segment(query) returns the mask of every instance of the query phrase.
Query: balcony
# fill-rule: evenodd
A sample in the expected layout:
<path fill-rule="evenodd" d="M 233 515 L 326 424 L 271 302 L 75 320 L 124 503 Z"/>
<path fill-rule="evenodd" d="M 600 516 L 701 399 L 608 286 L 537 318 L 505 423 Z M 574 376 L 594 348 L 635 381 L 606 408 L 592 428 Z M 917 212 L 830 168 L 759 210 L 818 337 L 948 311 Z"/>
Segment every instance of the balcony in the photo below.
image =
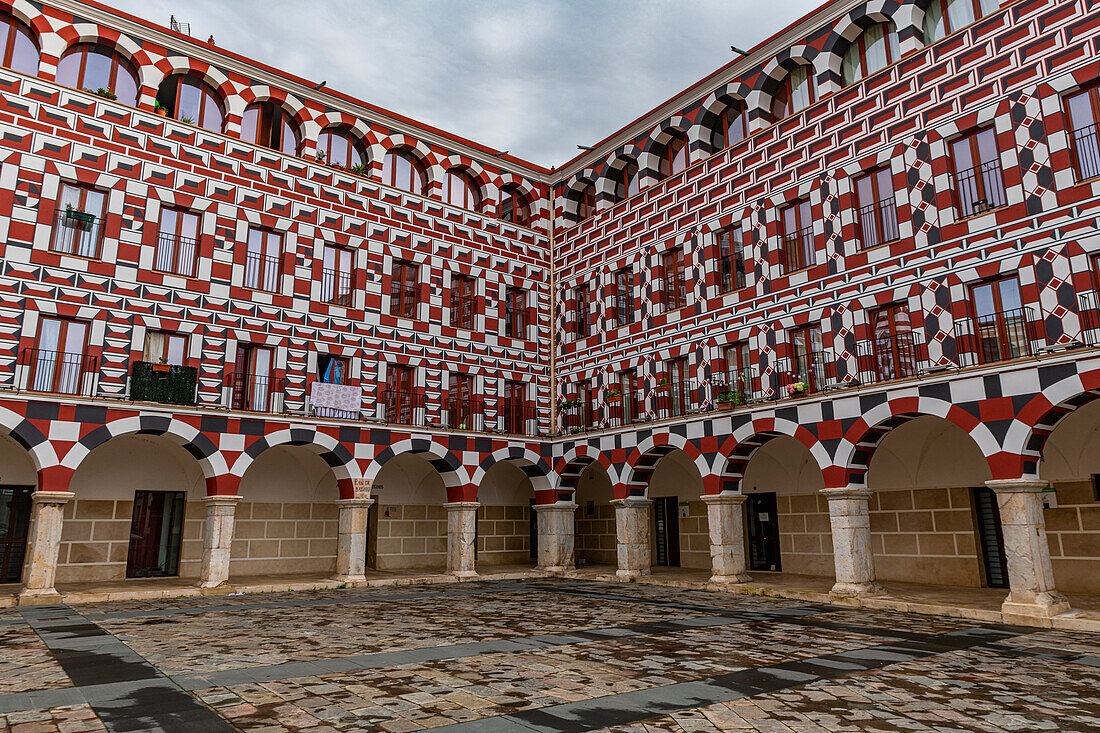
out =
<path fill-rule="evenodd" d="M 417 302 L 417 286 L 392 281 L 390 295 L 391 299 L 390 308 L 390 315 L 412 319 L 416 318 Z"/>
<path fill-rule="evenodd" d="M 895 204 L 893 198 L 887 198 L 860 208 L 857 213 L 862 248 L 866 249 L 899 239 L 900 235 L 897 220 Z"/>
<path fill-rule="evenodd" d="M 775 393 L 779 398 L 806 393 L 827 391 L 841 386 L 836 377 L 834 357 L 831 352 L 821 351 L 814 351 L 777 360 L 773 381 Z M 805 386 L 801 390 L 797 389 L 800 384 Z"/>
<path fill-rule="evenodd" d="M 701 409 L 701 402 L 699 398 L 699 386 L 697 380 L 686 380 L 684 381 L 658 385 L 654 393 L 653 407 L 657 419 L 663 419 L 683 416 L 697 412 Z"/>
<path fill-rule="evenodd" d="M 502 431 L 507 434 L 515 435 L 534 436 L 537 432 L 538 416 L 534 404 L 530 402 L 519 402 L 506 400 L 498 403 L 498 411 Z"/>
<path fill-rule="evenodd" d="M 34 348 L 25 348 L 20 351 L 16 384 L 18 389 L 69 395 L 94 396 L 98 371 L 98 362 L 96 358 L 82 354 Z"/>
<path fill-rule="evenodd" d="M 325 267 L 322 271 L 321 288 L 321 298 L 325 303 L 345 307 L 353 307 L 353 299 L 354 279 L 352 273 L 331 269 Z"/>
<path fill-rule="evenodd" d="M 189 237 L 161 234 L 157 241 L 155 259 L 155 270 L 191 278 L 195 277 L 196 264 L 198 257 L 198 240 Z"/>
<path fill-rule="evenodd" d="M 475 324 L 476 304 L 476 298 L 456 295 L 452 293 L 450 303 L 451 318 L 450 323 L 452 327 L 472 330 Z"/>
<path fill-rule="evenodd" d="M 1098 125 L 1094 123 L 1078 128 L 1071 133 L 1071 135 L 1079 180 L 1086 180 L 1100 176 L 1100 141 L 1098 141 Z"/>
<path fill-rule="evenodd" d="M 130 379 L 130 400 L 185 406 L 192 406 L 196 404 L 196 396 L 198 371 L 195 367 L 176 365 L 158 364 L 142 361 L 136 361 L 131 364 Z"/>
<path fill-rule="evenodd" d="M 784 275 L 811 266 L 815 261 L 813 226 L 807 226 L 797 231 L 786 234 L 782 237 L 782 255 L 781 270 Z"/>
<path fill-rule="evenodd" d="M 362 402 L 362 390 L 361 386 L 314 381 L 311 385 L 309 402 L 311 414 L 317 417 L 334 419 L 357 420 L 361 418 Z"/>
<path fill-rule="evenodd" d="M 918 331 L 908 331 L 892 334 L 887 334 L 857 342 L 857 359 L 859 383 L 865 385 L 918 376 L 930 368 L 926 348 Z"/>
<path fill-rule="evenodd" d="M 1002 173 L 998 158 L 958 172 L 954 176 L 961 217 L 968 218 L 1005 205 L 1006 201 Z"/>
<path fill-rule="evenodd" d="M 505 323 L 505 336 L 509 338 L 526 339 L 528 321 L 527 312 L 524 308 L 519 310 L 511 310 L 506 314 Z"/>
<path fill-rule="evenodd" d="M 230 376 L 228 402 L 229 408 L 235 410 L 273 413 L 282 411 L 284 399 L 285 379 L 266 373 L 231 372 Z"/>
<path fill-rule="evenodd" d="M 484 431 L 484 405 L 481 397 L 476 395 L 464 397 L 448 397 L 443 402 L 446 412 L 446 427 L 457 430 L 467 430 L 479 432 Z"/>
<path fill-rule="evenodd" d="M 954 330 L 959 366 L 964 367 L 1007 361 L 1033 355 L 1033 340 L 1037 341 L 1043 325 L 1035 321 L 1032 309 L 1027 307 L 995 312 L 955 323 Z"/>
<path fill-rule="evenodd" d="M 104 220 L 89 213 L 73 209 L 68 209 L 57 214 L 51 250 L 58 253 L 97 259 L 99 253 L 99 244 L 102 238 Z"/>
<path fill-rule="evenodd" d="M 276 256 L 264 255 L 253 252 L 247 252 L 245 260 L 244 286 L 252 289 L 273 292 L 278 292 L 280 266 L 280 258 Z"/>
<path fill-rule="evenodd" d="M 385 390 L 380 393 L 380 403 L 383 409 L 382 421 L 393 424 L 415 426 L 425 426 L 425 397 L 423 393 L 400 390 Z"/>

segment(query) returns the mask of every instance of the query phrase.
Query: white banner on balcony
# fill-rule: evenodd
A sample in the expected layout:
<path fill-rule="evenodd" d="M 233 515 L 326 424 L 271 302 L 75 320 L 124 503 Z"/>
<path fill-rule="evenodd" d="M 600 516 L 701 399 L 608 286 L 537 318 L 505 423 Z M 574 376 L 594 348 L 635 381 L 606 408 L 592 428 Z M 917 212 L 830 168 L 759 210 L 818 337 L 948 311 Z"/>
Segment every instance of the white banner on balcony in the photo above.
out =
<path fill-rule="evenodd" d="M 336 384 L 314 381 L 311 386 L 310 395 L 310 405 L 314 414 L 319 417 L 330 417 L 346 419 L 359 419 L 362 405 L 362 387 L 351 385 Z"/>

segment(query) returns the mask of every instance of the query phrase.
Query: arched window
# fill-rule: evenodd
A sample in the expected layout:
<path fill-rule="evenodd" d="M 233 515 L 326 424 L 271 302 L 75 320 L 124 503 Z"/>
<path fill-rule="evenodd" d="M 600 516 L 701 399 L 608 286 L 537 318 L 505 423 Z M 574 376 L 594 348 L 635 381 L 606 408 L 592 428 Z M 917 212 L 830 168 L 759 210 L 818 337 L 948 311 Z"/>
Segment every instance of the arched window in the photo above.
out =
<path fill-rule="evenodd" d="M 297 155 L 299 148 L 299 138 L 297 126 L 289 112 L 273 102 L 267 101 L 253 103 L 247 107 L 242 118 L 241 139 L 290 155 Z"/>
<path fill-rule="evenodd" d="M 138 87 L 136 74 L 131 63 L 116 51 L 102 44 L 86 43 L 70 47 L 63 55 L 57 66 L 56 82 L 66 86 L 93 91 L 103 89 L 114 94 L 119 102 L 133 106 L 136 105 Z"/>
<path fill-rule="evenodd" d="M 640 183 L 638 173 L 638 165 L 633 161 L 628 161 L 622 168 L 613 172 L 613 176 L 615 184 L 613 195 L 614 202 L 622 201 L 637 194 L 640 189 Z"/>
<path fill-rule="evenodd" d="M 722 111 L 713 134 L 712 143 L 713 152 L 717 152 L 737 143 L 744 139 L 748 136 L 748 115 L 746 106 L 741 102 L 735 102 Z"/>
<path fill-rule="evenodd" d="M 898 37 L 893 23 L 883 22 L 869 27 L 850 44 L 843 59 L 842 70 L 843 84 L 847 86 L 888 66 L 900 59 L 900 53 Z"/>
<path fill-rule="evenodd" d="M 213 132 L 222 132 L 224 116 L 220 96 L 212 86 L 201 79 L 191 75 L 174 75 L 165 79 L 159 87 L 156 100 L 159 106 L 167 111 L 168 115 L 183 122 L 196 125 Z"/>
<path fill-rule="evenodd" d="M 781 83 L 774 93 L 772 109 L 773 121 L 778 121 L 788 116 L 801 111 L 816 101 L 817 93 L 816 79 L 811 66 L 802 64 L 794 68 Z"/>
<path fill-rule="evenodd" d="M 666 144 L 662 152 L 659 168 L 659 180 L 678 173 L 686 169 L 688 162 L 688 146 L 686 134 L 681 132 L 675 134 Z"/>
<path fill-rule="evenodd" d="M 515 186 L 509 185 L 500 189 L 499 219 L 523 226 L 530 226 L 530 211 L 525 198 Z"/>
<path fill-rule="evenodd" d="M 14 70 L 33 75 L 37 75 L 39 67 L 40 53 L 30 28 L 9 14 L 0 12 L 0 38 L 2 38 L 2 65 Z"/>
<path fill-rule="evenodd" d="M 331 127 L 320 132 L 317 143 L 318 154 L 324 154 L 323 162 L 348 168 L 365 165 L 366 157 L 362 146 L 348 131 L 342 128 Z"/>
<path fill-rule="evenodd" d="M 480 210 L 481 199 L 477 184 L 473 178 L 468 172 L 456 167 L 448 170 L 444 179 L 443 192 L 443 199 L 445 203 L 475 211 Z"/>
<path fill-rule="evenodd" d="M 405 149 L 394 149 L 387 152 L 383 161 L 383 182 L 396 188 L 422 195 L 426 195 L 427 177 L 421 161 Z"/>
<path fill-rule="evenodd" d="M 923 26 L 924 43 L 929 45 L 991 13 L 999 7 L 999 0 L 931 0 L 926 10 Z"/>
<path fill-rule="evenodd" d="M 589 183 L 576 194 L 577 208 L 577 222 L 582 221 L 594 215 L 596 211 L 596 191 L 594 183 Z"/>

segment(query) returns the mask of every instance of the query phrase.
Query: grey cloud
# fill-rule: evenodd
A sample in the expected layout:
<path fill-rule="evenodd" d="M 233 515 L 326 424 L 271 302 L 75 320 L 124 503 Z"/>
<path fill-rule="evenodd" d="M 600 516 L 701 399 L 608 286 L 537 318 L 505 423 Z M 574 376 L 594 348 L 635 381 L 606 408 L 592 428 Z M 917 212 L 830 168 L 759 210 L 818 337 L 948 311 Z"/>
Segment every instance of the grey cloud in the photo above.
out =
<path fill-rule="evenodd" d="M 193 36 L 203 39 L 212 34 L 220 46 L 311 80 L 327 80 L 329 86 L 399 113 L 547 166 L 561 164 L 577 153 L 575 145 L 598 141 L 732 59 L 728 46 L 751 47 L 815 7 L 818 0 L 784 0 L 768 3 L 745 0 L 608 0 L 604 2 L 514 0 L 510 1 L 378 0 L 190 0 L 112 0 L 119 9 L 165 25 L 171 13 L 190 23 Z"/>

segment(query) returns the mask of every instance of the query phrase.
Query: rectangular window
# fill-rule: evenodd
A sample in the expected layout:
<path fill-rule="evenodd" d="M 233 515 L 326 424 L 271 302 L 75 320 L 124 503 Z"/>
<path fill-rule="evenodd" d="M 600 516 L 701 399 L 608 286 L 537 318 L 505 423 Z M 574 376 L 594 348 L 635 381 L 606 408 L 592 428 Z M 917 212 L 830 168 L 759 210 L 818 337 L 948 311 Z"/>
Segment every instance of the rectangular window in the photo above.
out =
<path fill-rule="evenodd" d="M 665 305 L 667 312 L 686 306 L 686 286 L 684 268 L 683 249 L 676 247 L 662 254 L 663 281 L 665 293 Z"/>
<path fill-rule="evenodd" d="M 89 187 L 62 182 L 58 205 L 58 214 L 51 249 L 56 252 L 90 258 L 98 258 L 104 225 L 106 193 Z"/>
<path fill-rule="evenodd" d="M 951 142 L 951 157 L 955 173 L 955 186 L 957 201 L 962 219 L 1006 205 L 1006 198 L 995 132 L 991 127 L 968 134 Z"/>
<path fill-rule="evenodd" d="M 720 266 L 720 286 L 723 293 L 746 287 L 746 275 L 742 229 L 738 226 L 724 228 L 716 233 Z"/>
<path fill-rule="evenodd" d="M 250 411 L 269 412 L 273 411 L 275 394 L 274 355 L 273 349 L 249 344 L 238 344 L 233 377 L 233 409 Z"/>
<path fill-rule="evenodd" d="M 352 251 L 344 248 L 332 245 L 325 245 L 323 250 L 322 271 L 322 300 L 327 303 L 344 307 L 351 307 L 353 303 L 352 296 L 354 284 L 353 255 Z"/>
<path fill-rule="evenodd" d="M 196 213 L 181 209 L 165 207 L 161 212 L 155 256 L 155 270 L 171 273 L 186 277 L 195 277 L 198 255 L 200 216 Z"/>
<path fill-rule="evenodd" d="M 622 268 L 615 271 L 614 277 L 616 320 L 616 325 L 620 327 L 630 324 L 634 321 L 634 311 L 632 273 L 629 268 Z"/>
<path fill-rule="evenodd" d="M 506 380 L 505 385 L 503 409 L 504 419 L 504 429 L 506 433 L 520 435 L 527 434 L 527 425 L 528 411 L 525 398 L 526 392 L 526 385 L 522 382 L 514 380 Z"/>
<path fill-rule="evenodd" d="M 579 339 L 587 338 L 590 334 L 589 287 L 586 285 L 579 285 L 575 290 L 575 319 L 576 337 Z"/>
<path fill-rule="evenodd" d="M 525 290 L 512 286 L 507 286 L 505 293 L 505 336 L 510 338 L 527 339 L 527 294 Z"/>
<path fill-rule="evenodd" d="M 244 286 L 253 289 L 277 293 L 281 268 L 282 236 L 279 232 L 250 227 L 248 233 L 245 267 Z"/>
<path fill-rule="evenodd" d="M 816 391 L 824 387 L 824 354 L 822 333 L 820 327 L 815 326 L 791 331 L 792 361 L 791 375 L 795 383 L 800 382 L 806 385 L 806 391 Z"/>
<path fill-rule="evenodd" d="M 29 384 L 34 391 L 74 394 L 81 394 L 83 378 L 89 366 L 85 353 L 88 328 L 86 323 L 62 319 L 43 317 L 40 321 L 36 347 L 24 362 L 32 367 Z"/>
<path fill-rule="evenodd" d="M 727 373 L 726 377 L 727 381 L 725 387 L 726 391 L 741 395 L 746 402 L 752 391 L 752 379 L 749 346 L 748 342 L 738 342 L 725 347 L 724 351 Z"/>
<path fill-rule="evenodd" d="M 915 376 L 917 367 L 917 356 L 908 308 L 904 303 L 896 303 L 877 310 L 871 313 L 872 349 L 876 378 L 882 381 Z"/>
<path fill-rule="evenodd" d="M 1026 310 L 1023 306 L 1018 280 L 1015 276 L 1003 279 L 983 282 L 972 287 L 971 292 L 974 317 L 974 326 L 980 363 L 990 363 L 1018 358 L 1030 354 L 1030 345 L 1028 340 Z"/>
<path fill-rule="evenodd" d="M 1098 140 L 1098 122 L 1100 122 L 1100 87 L 1094 86 L 1067 97 L 1066 104 L 1070 136 L 1078 180 L 1085 180 L 1100 176 L 1100 140 Z"/>
<path fill-rule="evenodd" d="M 631 424 L 639 420 L 642 410 L 643 388 L 634 370 L 624 370 L 618 374 L 618 387 L 620 391 L 619 403 L 620 407 L 618 411 L 623 425 Z M 614 415 L 616 411 L 613 405 L 612 414 Z"/>
<path fill-rule="evenodd" d="M 810 202 L 808 198 L 785 207 L 780 212 L 782 235 L 781 265 L 783 273 L 788 273 L 814 265 L 816 260 L 815 246 L 812 223 Z"/>
<path fill-rule="evenodd" d="M 688 376 L 688 366 L 686 358 L 679 358 L 668 362 L 668 400 L 669 416 L 680 416 L 686 414 L 691 404 L 691 386 Z"/>
<path fill-rule="evenodd" d="M 183 335 L 169 332 L 151 331 L 146 333 L 143 355 L 143 360 L 152 364 L 165 364 L 179 366 L 183 364 L 186 354 L 187 339 Z"/>
<path fill-rule="evenodd" d="M 413 381 L 413 370 L 410 366 L 391 365 L 387 368 L 385 389 L 383 393 L 383 401 L 385 412 L 385 420 L 391 423 L 409 425 L 414 424 L 416 402 L 414 398 Z"/>
<path fill-rule="evenodd" d="M 390 293 L 391 297 L 390 308 L 390 314 L 411 319 L 416 317 L 417 302 L 418 266 L 413 263 L 402 260 L 394 260 L 392 268 Z"/>
<path fill-rule="evenodd" d="M 451 372 L 449 376 L 447 409 L 448 413 L 448 427 L 454 429 L 471 430 L 475 429 L 475 416 L 476 418 L 474 387 L 474 379 L 472 375 Z"/>
<path fill-rule="evenodd" d="M 857 223 L 858 233 L 863 248 L 868 248 L 899 239 L 899 234 L 891 173 L 889 168 L 883 168 L 857 178 L 855 184 L 858 209 Z"/>
<path fill-rule="evenodd" d="M 476 310 L 475 282 L 473 278 L 462 275 L 452 275 L 451 283 L 450 302 L 451 325 L 456 328 L 474 329 L 474 318 Z"/>
<path fill-rule="evenodd" d="M 346 384 L 350 373 L 349 368 L 349 361 L 346 357 L 333 356 L 325 354 L 318 354 L 317 380 L 323 383 L 334 384 Z"/>

